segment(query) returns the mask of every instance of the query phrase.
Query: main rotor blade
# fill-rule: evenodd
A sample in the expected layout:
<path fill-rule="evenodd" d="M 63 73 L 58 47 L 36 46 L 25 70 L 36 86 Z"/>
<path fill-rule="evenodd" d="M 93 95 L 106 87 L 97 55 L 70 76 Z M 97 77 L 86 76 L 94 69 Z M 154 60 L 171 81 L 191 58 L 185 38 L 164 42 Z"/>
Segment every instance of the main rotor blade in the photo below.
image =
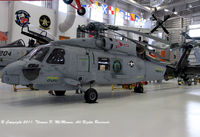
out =
<path fill-rule="evenodd" d="M 167 20 L 172 16 L 168 15 L 164 17 L 163 23 L 167 21 Z"/>
<path fill-rule="evenodd" d="M 166 34 L 169 34 L 168 30 L 162 25 L 160 25 Z"/>
<path fill-rule="evenodd" d="M 162 50 L 166 50 L 167 49 L 157 47 L 149 44 L 147 43 L 146 43 L 132 39 L 125 36 L 124 35 L 117 32 L 113 31 L 115 33 L 133 42 L 136 44 L 137 44 L 143 47 L 145 50 L 150 52 L 157 56 L 157 57 L 166 61 L 167 61 L 169 60 L 163 57 L 159 54 L 154 51 L 147 48 L 147 46 L 158 49 Z"/>
<path fill-rule="evenodd" d="M 145 47 L 146 47 L 148 46 L 156 49 L 165 50 L 169 48 L 161 48 L 147 43 L 141 42 L 143 41 L 138 41 L 125 36 L 124 35 L 114 31 L 113 32 L 121 36 L 122 37 L 126 38 L 126 39 L 131 41 L 132 42 L 142 46 Z"/>
<path fill-rule="evenodd" d="M 160 26 L 160 24 L 157 25 L 157 26 L 152 29 L 150 33 L 154 33 Z"/>
<path fill-rule="evenodd" d="M 152 17 L 157 21 L 158 21 L 157 17 L 153 14 L 152 13 Z"/>
<path fill-rule="evenodd" d="M 171 45 L 171 43 L 170 42 L 163 39 L 161 39 L 157 37 L 147 34 L 140 32 L 132 30 L 123 29 L 119 27 L 118 29 L 120 30 L 129 32 L 143 36 L 154 40 L 165 44 L 167 45 Z"/>

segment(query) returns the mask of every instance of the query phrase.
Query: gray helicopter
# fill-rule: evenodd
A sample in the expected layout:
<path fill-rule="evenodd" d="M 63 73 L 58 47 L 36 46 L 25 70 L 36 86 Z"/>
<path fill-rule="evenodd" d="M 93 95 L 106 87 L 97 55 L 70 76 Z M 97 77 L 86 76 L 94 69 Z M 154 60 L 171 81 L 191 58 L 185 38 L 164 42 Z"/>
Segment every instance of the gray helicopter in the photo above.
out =
<path fill-rule="evenodd" d="M 84 98 L 87 103 L 92 103 L 96 102 L 98 95 L 97 91 L 92 87 L 96 84 L 101 85 L 120 84 L 135 83 L 143 81 L 158 80 L 163 80 L 166 69 L 166 65 L 160 62 L 154 61 L 145 56 L 145 48 L 149 44 L 127 38 L 127 41 L 110 38 L 105 36 L 105 31 L 110 30 L 118 30 L 118 28 L 114 26 L 109 26 L 99 23 L 91 23 L 86 26 L 80 26 L 79 29 L 95 36 L 92 38 L 86 38 L 58 41 L 54 41 L 46 45 L 39 46 L 35 48 L 27 55 L 22 59 L 16 62 L 10 64 L 3 69 L 2 80 L 3 83 L 19 85 L 33 85 L 34 89 L 47 90 L 54 91 L 55 95 L 60 96 L 64 95 L 67 90 L 73 90 L 80 89 L 84 94 Z M 137 84 L 134 89 L 135 92 L 143 93 L 143 85 Z"/>
<path fill-rule="evenodd" d="M 40 30 L 40 33 L 33 31 L 29 29 L 29 26 L 25 26 L 27 27 L 22 27 L 21 32 L 21 34 L 25 35 L 31 38 L 33 38 L 29 40 L 28 46 L 26 46 L 25 42 L 21 39 L 17 40 L 12 43 L 6 45 L 0 46 L 0 69 L 4 68 L 4 67 L 13 62 L 18 61 L 16 60 L 20 59 L 26 55 L 34 48 L 38 46 L 38 45 L 47 44 L 52 41 L 53 41 L 53 39 L 47 36 L 47 32 L 43 30 Z"/>

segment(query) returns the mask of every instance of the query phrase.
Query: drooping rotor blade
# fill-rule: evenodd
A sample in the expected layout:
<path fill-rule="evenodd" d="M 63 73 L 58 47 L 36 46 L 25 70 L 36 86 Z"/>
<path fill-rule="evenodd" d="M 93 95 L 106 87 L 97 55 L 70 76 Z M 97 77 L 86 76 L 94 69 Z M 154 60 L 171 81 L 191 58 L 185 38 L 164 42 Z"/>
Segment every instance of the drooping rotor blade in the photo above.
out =
<path fill-rule="evenodd" d="M 153 33 L 160 27 L 162 27 L 163 31 L 167 34 L 169 34 L 168 30 L 163 26 L 163 22 L 164 24 L 171 16 L 170 15 L 164 16 L 164 20 L 163 21 L 159 19 L 153 14 L 152 13 L 152 17 L 157 21 L 157 26 L 152 29 L 151 32 L 152 33 Z"/>
<path fill-rule="evenodd" d="M 157 25 L 157 26 L 152 29 L 150 33 L 154 33 L 160 26 L 160 24 Z"/>
<path fill-rule="evenodd" d="M 169 34 L 169 31 L 162 25 L 160 25 L 165 33 L 168 34 Z"/>
<path fill-rule="evenodd" d="M 147 51 L 148 51 L 157 56 L 157 57 L 166 61 L 167 61 L 169 60 L 163 57 L 159 54 L 154 51 L 155 50 L 150 50 L 148 47 L 148 46 L 154 48 L 162 50 L 166 50 L 167 49 L 157 47 L 149 44 L 147 43 L 143 43 L 145 42 L 135 40 L 127 37 L 122 34 L 115 32 L 113 32 L 127 39 L 136 44 L 141 46 Z"/>
<path fill-rule="evenodd" d="M 186 32 L 183 32 L 182 34 L 186 39 L 190 39 L 194 41 L 196 40 L 200 40 L 200 37 L 195 37 L 193 38 L 189 36 Z"/>
<path fill-rule="evenodd" d="M 153 14 L 152 13 L 152 17 L 157 21 L 158 21 L 157 17 Z"/>
<path fill-rule="evenodd" d="M 167 21 L 171 16 L 169 15 L 165 16 L 164 17 L 163 23 Z"/>
<path fill-rule="evenodd" d="M 148 46 L 156 49 L 165 50 L 169 48 L 170 48 L 170 46 L 166 48 L 161 48 L 147 43 L 141 42 L 143 41 L 138 41 L 125 36 L 124 35 L 114 31 L 113 32 L 121 36 L 122 37 L 126 38 L 126 39 L 131 41 L 131 42 L 144 46 L 142 47 L 147 47 Z"/>
<path fill-rule="evenodd" d="M 154 40 L 165 44 L 167 45 L 171 45 L 171 43 L 170 42 L 163 39 L 161 39 L 157 37 L 147 34 L 140 32 L 132 30 L 123 29 L 119 27 L 118 30 L 126 31 L 129 32 L 143 36 Z"/>

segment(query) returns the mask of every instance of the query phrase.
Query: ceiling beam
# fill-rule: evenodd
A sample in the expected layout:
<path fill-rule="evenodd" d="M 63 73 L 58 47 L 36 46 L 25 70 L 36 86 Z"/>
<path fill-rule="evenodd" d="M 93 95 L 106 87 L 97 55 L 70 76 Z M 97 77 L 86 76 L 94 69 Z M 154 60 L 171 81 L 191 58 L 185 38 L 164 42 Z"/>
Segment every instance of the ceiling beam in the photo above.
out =
<path fill-rule="evenodd" d="M 135 6 L 148 12 L 152 12 L 151 8 L 150 8 L 146 6 L 144 6 L 140 4 L 134 0 L 120 0 L 128 4 Z"/>
<path fill-rule="evenodd" d="M 173 8 L 179 6 L 180 6 L 191 3 L 197 2 L 200 0 L 181 0 L 181 1 L 171 4 L 159 7 L 158 6 L 158 10 L 162 10 L 168 8 Z"/>

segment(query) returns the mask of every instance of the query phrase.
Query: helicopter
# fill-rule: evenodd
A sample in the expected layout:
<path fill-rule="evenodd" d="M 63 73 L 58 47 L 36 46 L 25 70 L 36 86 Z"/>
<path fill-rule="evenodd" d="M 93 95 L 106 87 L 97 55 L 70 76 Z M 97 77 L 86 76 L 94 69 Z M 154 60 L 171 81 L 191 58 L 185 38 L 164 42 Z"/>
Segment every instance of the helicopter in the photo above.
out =
<path fill-rule="evenodd" d="M 180 86 L 179 81 L 183 81 L 184 83 L 190 86 L 191 86 L 192 82 L 192 79 L 198 79 L 198 78 L 200 75 L 200 67 L 199 63 L 195 64 L 190 64 L 189 59 L 188 61 L 191 52 L 192 50 L 197 48 L 200 47 L 200 43 L 196 41 L 200 39 L 200 38 L 194 38 L 190 37 L 187 33 L 188 29 L 187 31 L 182 33 L 181 36 L 182 34 L 185 38 L 185 40 L 190 40 L 192 41 L 185 43 L 187 42 L 182 43 L 180 47 L 179 45 L 178 48 L 182 50 L 182 55 L 179 61 L 176 65 L 176 68 L 173 67 L 169 65 L 169 69 L 166 71 L 165 80 L 173 79 L 174 78 L 178 78 L 178 83 Z M 199 55 L 196 55 L 196 57 L 197 59 Z M 177 46 L 174 46 L 175 50 Z M 196 80 L 194 80 L 194 83 L 196 83 Z M 177 45 L 177 44 L 178 43 L 174 44 Z M 200 53 L 195 53 L 198 54 Z"/>
<path fill-rule="evenodd" d="M 21 28 L 21 34 L 22 34 L 31 38 L 28 43 L 28 46 L 26 46 L 25 42 L 21 39 L 15 41 L 11 43 L 6 45 L 0 46 L 0 69 L 4 68 L 7 65 L 11 63 L 16 61 L 26 55 L 34 48 L 38 46 L 38 45 L 47 44 L 51 41 L 53 41 L 53 38 L 47 37 L 47 32 L 42 30 L 40 33 L 33 31 L 29 29 L 29 26 L 26 26 Z"/>
<path fill-rule="evenodd" d="M 81 5 L 83 4 L 87 5 L 94 4 L 94 1 L 96 0 L 62 0 L 65 2 L 63 3 L 67 3 L 66 4 L 71 6 L 77 10 L 78 15 L 82 16 L 85 15 L 86 11 L 86 9 Z M 105 4 L 106 0 L 98 0 L 96 1 L 104 2 Z"/>
<path fill-rule="evenodd" d="M 177 15 L 175 13 L 175 9 L 174 7 L 170 14 L 165 15 L 163 20 L 156 16 L 157 12 L 158 12 L 157 8 L 154 8 L 154 11 L 151 16 L 153 17 L 149 18 L 153 21 L 156 21 L 156 25 L 150 32 L 150 33 L 154 33 L 157 29 L 161 27 L 166 34 L 169 35 L 169 31 L 164 27 L 164 23 L 169 20 L 172 16 Z M 169 9 L 168 11 L 170 12 Z"/>
<path fill-rule="evenodd" d="M 158 54 L 146 47 L 149 46 L 156 48 L 152 45 L 126 37 L 116 31 L 127 31 L 141 35 L 161 42 L 170 43 L 151 35 L 135 31 L 130 31 L 114 26 L 96 22 L 92 22 L 85 26 L 79 26 L 79 29 L 94 36 L 93 38 L 82 38 L 57 41 L 53 41 L 46 45 L 42 45 L 35 48 L 27 55 L 22 59 L 10 64 L 3 69 L 2 76 L 2 81 L 3 83 L 19 85 L 32 85 L 34 89 L 54 91 L 56 96 L 61 96 L 65 95 L 66 90 L 81 90 L 84 94 L 84 98 L 87 103 L 95 103 L 98 98 L 98 94 L 93 85 L 105 85 L 118 84 L 137 83 L 142 81 L 163 80 L 169 67 L 165 63 L 156 61 L 146 56 L 144 51 L 147 50 L 163 59 L 165 59 Z M 106 31 L 111 31 L 126 39 L 126 41 L 112 38 L 106 36 Z M 142 84 L 136 84 L 133 92 L 142 93 L 144 90 Z M 171 67 L 169 68 L 175 70 L 176 68 Z"/>

